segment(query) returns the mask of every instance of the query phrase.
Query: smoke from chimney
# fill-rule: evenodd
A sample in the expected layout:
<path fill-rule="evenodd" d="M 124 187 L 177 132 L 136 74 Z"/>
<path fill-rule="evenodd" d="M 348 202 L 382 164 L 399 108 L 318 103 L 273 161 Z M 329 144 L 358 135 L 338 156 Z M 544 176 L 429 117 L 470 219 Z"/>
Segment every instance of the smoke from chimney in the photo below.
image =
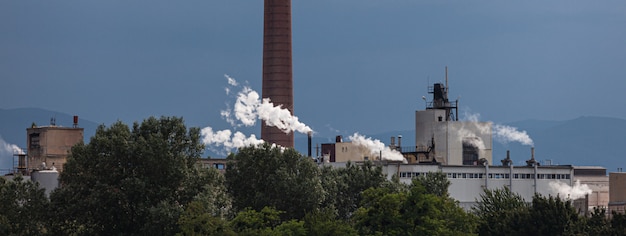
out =
<path fill-rule="evenodd" d="M 518 142 L 524 145 L 534 146 L 534 142 L 527 133 L 526 131 L 518 131 L 517 128 L 505 125 L 495 124 L 493 127 L 493 135 L 495 140 L 501 143 Z M 480 118 L 480 113 L 473 113 L 465 111 L 464 114 L 464 120 L 475 122 L 479 122 Z M 488 127 L 484 127 L 484 129 L 488 129 Z M 492 121 L 488 123 L 493 123 Z"/>
<path fill-rule="evenodd" d="M 266 124 L 277 128 L 285 133 L 297 132 L 304 133 L 314 132 L 310 127 L 300 121 L 287 110 L 280 106 L 276 106 L 267 99 L 261 100 L 259 94 L 246 85 L 237 94 L 234 109 L 230 109 L 230 105 L 227 104 L 227 109 L 220 112 L 221 116 L 234 128 L 245 126 L 252 126 L 256 124 L 257 120 L 263 120 Z M 259 139 L 253 134 L 248 136 L 238 131 L 224 130 L 214 131 L 212 127 L 206 127 L 201 130 L 202 140 L 211 150 L 221 153 L 231 151 L 234 149 L 252 145 L 257 146 L 265 142 L 261 139 Z M 225 75 L 229 85 L 226 89 L 227 96 L 231 92 L 233 88 L 238 87 L 239 83 L 232 77 Z M 216 148 L 221 146 L 223 150 Z"/>
<path fill-rule="evenodd" d="M 366 138 L 366 137 L 357 133 L 355 133 L 349 137 L 350 140 L 353 144 L 365 147 L 370 151 L 370 154 L 375 156 L 380 157 L 382 151 L 382 156 L 381 160 L 398 161 L 404 161 L 405 159 L 401 153 L 395 150 L 390 149 L 390 148 L 385 146 L 385 144 L 378 140 L 370 138 Z"/>
<path fill-rule="evenodd" d="M 0 137 L 0 152 L 2 152 L 4 154 L 11 154 L 9 155 L 18 154 L 25 154 L 25 152 L 20 148 L 17 145 L 8 143 Z"/>
<path fill-rule="evenodd" d="M 558 181 L 553 181 L 549 183 L 549 185 L 554 195 L 558 195 L 562 199 L 577 199 L 585 197 L 585 195 L 591 194 L 592 192 L 591 188 L 585 184 L 580 185 L 580 180 L 576 180 L 575 184 L 572 186 L 570 186 L 566 183 Z"/>

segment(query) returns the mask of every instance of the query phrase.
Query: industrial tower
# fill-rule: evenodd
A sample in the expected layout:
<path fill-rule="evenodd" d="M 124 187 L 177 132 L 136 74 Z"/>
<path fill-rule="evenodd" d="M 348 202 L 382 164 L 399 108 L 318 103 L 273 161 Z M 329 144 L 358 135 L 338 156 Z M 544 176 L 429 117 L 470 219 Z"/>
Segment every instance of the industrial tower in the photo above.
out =
<path fill-rule="evenodd" d="M 293 116 L 293 91 L 292 68 L 292 55 L 291 6 L 291 0 L 264 0 L 264 28 L 263 51 L 263 71 L 262 98 L 268 98 L 276 105 L 280 105 L 284 108 L 289 110 Z M 261 131 L 261 138 L 267 142 L 277 144 L 284 147 L 294 147 L 294 142 L 293 132 L 285 133 L 277 128 L 268 126 L 263 121 Z"/>

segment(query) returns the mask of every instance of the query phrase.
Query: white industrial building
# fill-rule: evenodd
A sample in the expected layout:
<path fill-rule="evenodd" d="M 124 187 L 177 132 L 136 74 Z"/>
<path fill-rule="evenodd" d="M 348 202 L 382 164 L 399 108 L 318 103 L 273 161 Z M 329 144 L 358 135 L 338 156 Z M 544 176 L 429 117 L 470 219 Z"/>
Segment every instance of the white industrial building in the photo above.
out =
<path fill-rule="evenodd" d="M 575 167 L 568 165 L 551 165 L 543 166 L 535 160 L 533 147 L 530 156 L 524 166 L 514 166 L 507 152 L 507 157 L 495 164 L 492 155 L 492 126 L 491 122 L 467 121 L 458 121 L 458 101 L 448 101 L 447 79 L 445 84 L 438 83 L 428 88 L 428 92 L 433 94 L 433 100 L 429 102 L 423 97 L 426 102 L 426 109 L 415 112 L 415 132 L 416 138 L 414 147 L 401 147 L 401 136 L 396 146 L 395 138 L 391 138 L 389 148 L 401 152 L 406 160 L 402 161 L 386 161 L 384 156 L 374 155 L 369 151 L 349 142 L 345 142 L 338 136 L 335 143 L 322 144 L 322 165 L 329 165 L 339 167 L 345 166 L 347 160 L 357 163 L 370 160 L 382 165 L 384 172 L 390 180 L 396 174 L 403 183 L 410 183 L 412 178 L 434 172 L 440 171 L 446 174 L 451 184 L 449 191 L 450 196 L 459 202 L 462 207 L 469 209 L 478 201 L 485 189 L 497 189 L 507 187 L 530 203 L 536 193 L 546 196 L 560 194 L 561 197 L 576 198 L 581 196 L 562 196 L 568 193 L 558 190 L 575 185 Z M 583 203 L 581 209 L 596 206 L 602 207 L 603 201 L 596 201 L 596 204 Z M 588 178 L 577 178 L 584 181 Z"/>

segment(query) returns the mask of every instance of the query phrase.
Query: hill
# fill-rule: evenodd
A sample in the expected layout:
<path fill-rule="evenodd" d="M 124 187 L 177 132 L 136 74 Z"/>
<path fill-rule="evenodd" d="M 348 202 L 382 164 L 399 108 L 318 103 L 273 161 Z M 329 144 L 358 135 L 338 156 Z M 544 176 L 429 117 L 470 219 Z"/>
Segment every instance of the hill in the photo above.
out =
<path fill-rule="evenodd" d="M 560 121 L 532 120 L 525 120 L 506 124 L 527 132 L 534 141 L 535 145 L 535 158 L 545 164 L 549 162 L 555 164 L 590 165 L 606 167 L 610 171 L 614 171 L 619 167 L 626 167 L 626 119 L 599 117 L 590 117 L 586 116 L 570 120 Z M 48 125 L 51 118 L 55 118 L 58 126 L 72 127 L 73 115 L 36 108 L 21 108 L 17 109 L 0 109 L 0 169 L 9 169 L 13 164 L 12 153 L 6 150 L 9 144 L 14 144 L 22 148 L 26 146 L 26 128 L 31 126 L 33 122 L 39 125 Z M 511 150 L 511 157 L 516 165 L 523 165 L 530 156 L 530 147 L 515 143 L 501 143 L 494 141 L 493 146 L 493 164 L 498 164 L 501 159 L 505 158 L 506 150 Z M 415 129 L 408 129 L 365 135 L 389 144 L 391 136 L 402 135 L 402 146 L 408 146 L 413 145 L 415 141 Z M 79 126 L 85 129 L 85 142 L 94 134 L 99 123 L 79 118 Z M 295 141 L 296 149 L 302 153 L 307 155 L 307 136 L 297 134 Z M 314 136 L 312 143 L 312 155 L 316 154 L 315 145 L 334 142 L 335 137 L 328 137 Z M 207 149 L 207 154 L 211 156 L 221 156 L 210 153 Z M 347 139 L 346 134 L 343 139 Z"/>
<path fill-rule="evenodd" d="M 505 124 L 527 132 L 534 141 L 535 147 L 535 158 L 543 164 L 551 163 L 557 165 L 588 165 L 605 167 L 610 171 L 615 171 L 619 167 L 626 167 L 626 120 L 617 118 L 599 117 L 580 117 L 575 119 L 562 121 L 527 120 Z M 515 165 L 524 165 L 526 160 L 530 159 L 531 153 L 531 147 L 516 143 L 500 143 L 494 140 L 493 145 L 493 165 L 500 165 L 500 160 L 506 158 L 506 151 L 510 150 Z M 368 135 L 367 136 L 378 139 L 389 145 L 391 136 L 402 135 L 402 146 L 414 145 L 415 136 L 414 129 L 400 131 L 394 131 Z M 306 153 L 306 137 L 296 139 L 296 147 L 301 153 Z M 334 142 L 334 137 L 330 138 L 315 137 L 313 141 L 313 148 L 317 144 Z M 315 155 L 315 148 L 312 153 Z"/>

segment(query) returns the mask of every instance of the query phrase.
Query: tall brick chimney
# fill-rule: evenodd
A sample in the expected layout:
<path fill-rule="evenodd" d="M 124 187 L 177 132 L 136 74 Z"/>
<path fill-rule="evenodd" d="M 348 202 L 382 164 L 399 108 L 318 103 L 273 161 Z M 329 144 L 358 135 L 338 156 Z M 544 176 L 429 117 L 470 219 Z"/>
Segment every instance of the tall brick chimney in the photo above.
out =
<path fill-rule="evenodd" d="M 276 105 L 281 105 L 293 114 L 292 52 L 291 9 L 291 0 L 264 0 L 264 27 L 263 50 L 263 71 L 262 98 L 269 98 Z M 294 142 L 293 132 L 287 134 L 280 130 L 274 127 L 267 127 L 263 121 L 261 131 L 261 138 L 267 142 L 271 143 L 275 143 L 284 147 L 294 147 Z"/>

